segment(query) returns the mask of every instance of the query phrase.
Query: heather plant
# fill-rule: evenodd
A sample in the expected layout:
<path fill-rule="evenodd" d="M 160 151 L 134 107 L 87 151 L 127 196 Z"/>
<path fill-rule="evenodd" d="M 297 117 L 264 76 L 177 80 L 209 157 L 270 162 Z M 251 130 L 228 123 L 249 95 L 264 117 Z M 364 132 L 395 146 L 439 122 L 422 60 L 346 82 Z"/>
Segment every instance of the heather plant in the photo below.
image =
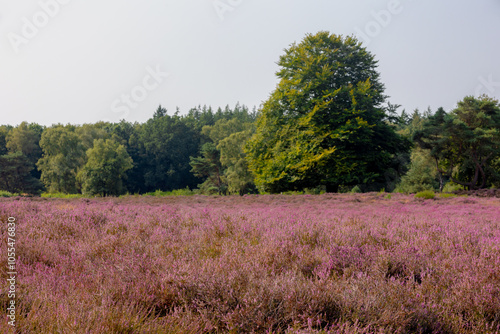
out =
<path fill-rule="evenodd" d="M 18 264 L 17 331 L 23 333 L 466 333 L 499 333 L 500 327 L 500 206 L 496 198 L 441 198 L 437 201 L 421 201 L 397 192 L 387 199 L 376 193 L 357 194 L 208 196 L 182 196 L 63 199 L 31 198 L 0 198 L 0 265 L 7 267 L 6 220 L 11 215 L 18 220 L 17 260 Z M 7 296 L 3 288 L 0 293 L 0 309 L 5 315 Z M 0 331 L 8 333 L 7 322 L 1 321 Z M 1 271 L 0 281 L 6 285 L 6 271 Z"/>

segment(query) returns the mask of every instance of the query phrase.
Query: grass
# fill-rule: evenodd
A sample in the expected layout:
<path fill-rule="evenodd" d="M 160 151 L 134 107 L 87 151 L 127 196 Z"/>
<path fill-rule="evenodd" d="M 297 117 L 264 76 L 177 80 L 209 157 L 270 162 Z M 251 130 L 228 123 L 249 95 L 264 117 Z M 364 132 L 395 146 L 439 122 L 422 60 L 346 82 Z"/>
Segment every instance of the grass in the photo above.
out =
<path fill-rule="evenodd" d="M 0 198 L 0 265 L 7 267 L 7 217 L 15 217 L 17 221 L 16 245 L 17 271 L 17 330 L 21 333 L 332 333 L 498 333 L 500 328 L 500 205 L 496 198 L 443 198 L 438 201 L 424 201 L 402 194 L 394 194 L 389 198 L 373 193 L 358 194 L 326 194 L 315 196 L 256 195 L 244 196 L 158 196 L 78 199 L 44 198 Z M 5 313 L 8 298 L 3 288 L 0 292 L 0 311 Z M 10 333 L 5 321 L 0 321 L 0 333 Z M 2 271 L 0 281 L 6 286 L 6 271 Z"/>
<path fill-rule="evenodd" d="M 454 198 L 458 196 L 452 193 L 441 193 L 437 195 L 439 196 L 437 197 L 442 198 Z"/>
<path fill-rule="evenodd" d="M 416 198 L 429 199 L 433 199 L 435 198 L 435 194 L 434 191 L 428 190 L 424 190 L 426 191 L 417 192 L 414 197 Z"/>
<path fill-rule="evenodd" d="M 1 190 L 0 191 L 0 197 L 10 197 L 19 196 L 19 194 L 11 193 L 7 191 Z"/>
<path fill-rule="evenodd" d="M 184 189 L 180 189 L 169 191 L 165 191 L 157 190 L 154 192 L 150 192 L 145 194 L 145 195 L 150 196 L 160 197 L 169 196 L 191 196 L 197 194 L 196 190 L 191 190 L 187 187 Z"/>
<path fill-rule="evenodd" d="M 42 193 L 41 196 L 43 198 L 52 198 L 69 199 L 82 198 L 86 198 L 87 196 L 80 194 L 76 194 L 58 193 Z"/>

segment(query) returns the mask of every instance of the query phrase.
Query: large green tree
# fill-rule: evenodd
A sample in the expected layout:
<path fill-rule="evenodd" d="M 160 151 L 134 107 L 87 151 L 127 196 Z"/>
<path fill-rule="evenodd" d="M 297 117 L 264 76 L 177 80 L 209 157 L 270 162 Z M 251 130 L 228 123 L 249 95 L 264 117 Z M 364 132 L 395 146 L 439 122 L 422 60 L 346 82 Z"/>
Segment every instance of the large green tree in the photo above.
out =
<path fill-rule="evenodd" d="M 388 117 L 382 105 L 386 98 L 383 93 L 384 87 L 376 70 L 377 63 L 372 55 L 353 37 L 343 37 L 323 32 L 313 35 L 309 33 L 300 44 L 292 44 L 278 62 L 280 69 L 277 73 L 279 84 L 264 105 L 258 120 L 256 133 L 249 141 L 246 149 L 249 165 L 261 190 L 273 192 L 326 185 L 328 191 L 336 191 L 340 185 L 353 185 L 381 181 L 385 169 L 390 163 L 395 153 L 408 149 L 408 143 L 387 123 Z"/>
<path fill-rule="evenodd" d="M 33 165 L 25 155 L 21 151 L 0 156 L 0 190 L 5 190 L 14 193 L 24 193 L 35 194 L 39 193 L 42 188 L 41 182 L 36 178 L 32 176 L 30 172 L 34 168 Z"/>
<path fill-rule="evenodd" d="M 417 146 L 412 152 L 411 157 L 411 162 L 409 165 L 409 169 L 406 174 L 402 176 L 401 180 L 396 189 L 397 192 L 414 193 L 426 190 L 435 190 L 440 186 L 434 160 L 430 154 L 430 150 L 424 150 Z M 441 183 L 441 191 L 443 185 Z"/>
<path fill-rule="evenodd" d="M 127 151 L 132 159 L 134 164 L 133 168 L 127 171 L 126 185 L 129 192 L 133 193 L 146 192 L 144 178 L 144 174 L 147 166 L 149 166 L 150 157 L 147 156 L 143 143 L 140 139 L 143 124 L 137 123 L 130 123 L 123 120 L 112 125 L 110 131 L 112 138 L 126 147 Z"/>
<path fill-rule="evenodd" d="M 77 184 L 76 177 L 78 170 L 85 163 L 85 151 L 83 146 L 79 137 L 75 132 L 75 127 L 70 125 L 67 126 L 57 125 L 45 130 L 41 136 L 40 145 L 43 152 L 43 156 L 37 163 L 38 168 L 41 172 L 41 179 L 47 188 L 49 192 L 77 193 L 79 189 Z"/>
<path fill-rule="evenodd" d="M 11 154 L 20 152 L 27 158 L 32 168 L 30 173 L 33 178 L 40 179 L 40 172 L 37 170 L 36 165 L 37 161 L 42 157 L 42 151 L 39 145 L 40 140 L 44 129 L 41 125 L 34 123 L 29 124 L 23 121 L 21 124 L 11 130 L 6 137 L 6 147 Z"/>
<path fill-rule="evenodd" d="M 239 113 L 235 111 L 231 119 L 220 119 L 213 125 L 203 127 L 202 134 L 210 139 L 211 141 L 202 146 L 201 157 L 191 159 L 192 172 L 199 177 L 206 178 L 205 182 L 200 187 L 201 190 L 222 188 L 227 190 L 230 194 L 242 194 L 254 191 L 253 175 L 250 173 L 243 149 L 244 145 L 253 132 L 253 123 L 245 121 L 249 119 L 242 117 Z M 217 158 L 216 162 L 211 158 Z M 219 179 L 221 183 L 218 186 Z"/>
<path fill-rule="evenodd" d="M 498 181 L 499 171 L 495 168 L 496 162 L 500 157 L 500 105 L 498 101 L 486 96 L 477 97 L 469 96 L 458 102 L 458 107 L 449 113 L 441 109 L 434 115 L 429 117 L 422 130 L 415 133 L 414 140 L 423 148 L 431 150 L 431 154 L 435 160 L 437 169 L 440 176 L 448 176 L 451 181 L 471 189 L 483 188 Z"/>
<path fill-rule="evenodd" d="M 12 129 L 9 133 L 6 139 L 6 146 L 10 153 L 20 152 L 26 156 L 33 164 L 37 162 L 40 158 L 42 153 L 40 148 L 39 143 L 43 129 L 42 127 L 36 124 L 32 124 L 28 125 L 26 122 L 22 122 L 20 125 Z"/>
<path fill-rule="evenodd" d="M 75 132 L 78 136 L 83 147 L 85 151 L 93 147 L 94 141 L 97 139 L 108 139 L 110 136 L 109 132 L 111 132 L 107 130 L 109 123 L 101 122 L 91 124 L 84 124 L 80 126 L 76 127 Z"/>
<path fill-rule="evenodd" d="M 246 142 L 251 136 L 253 132 L 249 123 L 249 129 L 247 130 L 233 133 L 219 142 L 217 147 L 220 151 L 221 155 L 220 160 L 222 165 L 225 169 L 224 173 L 228 188 L 228 193 L 242 195 L 246 193 L 250 193 L 256 190 L 253 176 L 248 167 L 248 163 L 246 159 L 246 155 L 244 151 L 244 146 Z"/>
<path fill-rule="evenodd" d="M 2 125 L 0 127 L 0 155 L 3 155 L 8 153 L 7 144 L 7 138 L 9 133 L 12 129 L 12 126 Z"/>
<path fill-rule="evenodd" d="M 120 195 L 125 192 L 124 181 L 127 171 L 133 167 L 133 162 L 126 150 L 124 146 L 112 139 L 94 139 L 93 148 L 88 149 L 86 153 L 87 157 L 87 161 L 85 165 L 78 173 L 78 178 L 82 185 L 82 193 L 86 194 L 103 196 L 114 195 Z"/>
<path fill-rule="evenodd" d="M 185 122 L 183 118 L 177 115 L 169 116 L 164 108 L 159 108 L 153 118 L 149 119 L 141 128 L 140 136 L 138 139 L 144 149 L 144 153 L 147 157 L 146 164 L 142 167 L 142 171 L 144 180 L 144 187 L 142 191 L 148 191 L 161 190 L 168 191 L 187 187 L 195 188 L 199 181 L 190 171 L 190 157 L 194 156 L 198 153 L 200 142 L 200 134 L 193 126 Z"/>

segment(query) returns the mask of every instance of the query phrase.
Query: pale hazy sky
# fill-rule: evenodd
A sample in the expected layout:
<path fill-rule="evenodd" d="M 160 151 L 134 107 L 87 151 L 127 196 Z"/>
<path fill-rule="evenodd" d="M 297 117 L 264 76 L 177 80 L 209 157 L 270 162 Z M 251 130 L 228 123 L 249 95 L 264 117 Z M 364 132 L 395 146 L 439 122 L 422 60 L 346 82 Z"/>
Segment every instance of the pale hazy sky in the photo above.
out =
<path fill-rule="evenodd" d="M 500 99 L 500 0 L 420 0 L 343 0 L 286 0 L 105 0 L 0 0 L 0 124 L 18 124 L 25 121 L 49 125 L 55 123 L 93 123 L 100 120 L 117 121 L 121 119 L 143 122 L 150 118 L 160 103 L 172 114 L 178 105 L 182 114 L 197 105 L 232 106 L 237 102 L 251 107 L 265 101 L 276 85 L 277 62 L 284 49 L 295 41 L 300 42 L 306 34 L 325 30 L 335 34 L 356 35 L 379 61 L 379 71 L 391 103 L 401 104 L 407 110 L 443 107 L 449 110 L 465 96 L 485 93 Z"/>

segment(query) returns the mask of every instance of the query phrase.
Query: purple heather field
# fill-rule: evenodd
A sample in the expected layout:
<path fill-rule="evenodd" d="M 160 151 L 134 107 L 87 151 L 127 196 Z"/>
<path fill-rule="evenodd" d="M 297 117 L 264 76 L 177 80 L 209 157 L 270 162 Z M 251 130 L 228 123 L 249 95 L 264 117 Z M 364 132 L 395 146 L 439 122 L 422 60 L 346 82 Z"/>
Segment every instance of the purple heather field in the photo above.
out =
<path fill-rule="evenodd" d="M 500 200 L 496 198 L 456 197 L 426 200 L 406 195 L 360 194 L 215 196 L 165 197 L 131 196 L 120 198 L 70 199 L 20 198 L 0 199 L 0 264 L 7 269 L 7 218 L 16 217 L 16 330 L 5 321 L 0 322 L 0 333 L 348 333 L 500 333 Z M 9 277 L 5 268 L 2 272 L 1 306 L 3 314 L 7 314 Z"/>

